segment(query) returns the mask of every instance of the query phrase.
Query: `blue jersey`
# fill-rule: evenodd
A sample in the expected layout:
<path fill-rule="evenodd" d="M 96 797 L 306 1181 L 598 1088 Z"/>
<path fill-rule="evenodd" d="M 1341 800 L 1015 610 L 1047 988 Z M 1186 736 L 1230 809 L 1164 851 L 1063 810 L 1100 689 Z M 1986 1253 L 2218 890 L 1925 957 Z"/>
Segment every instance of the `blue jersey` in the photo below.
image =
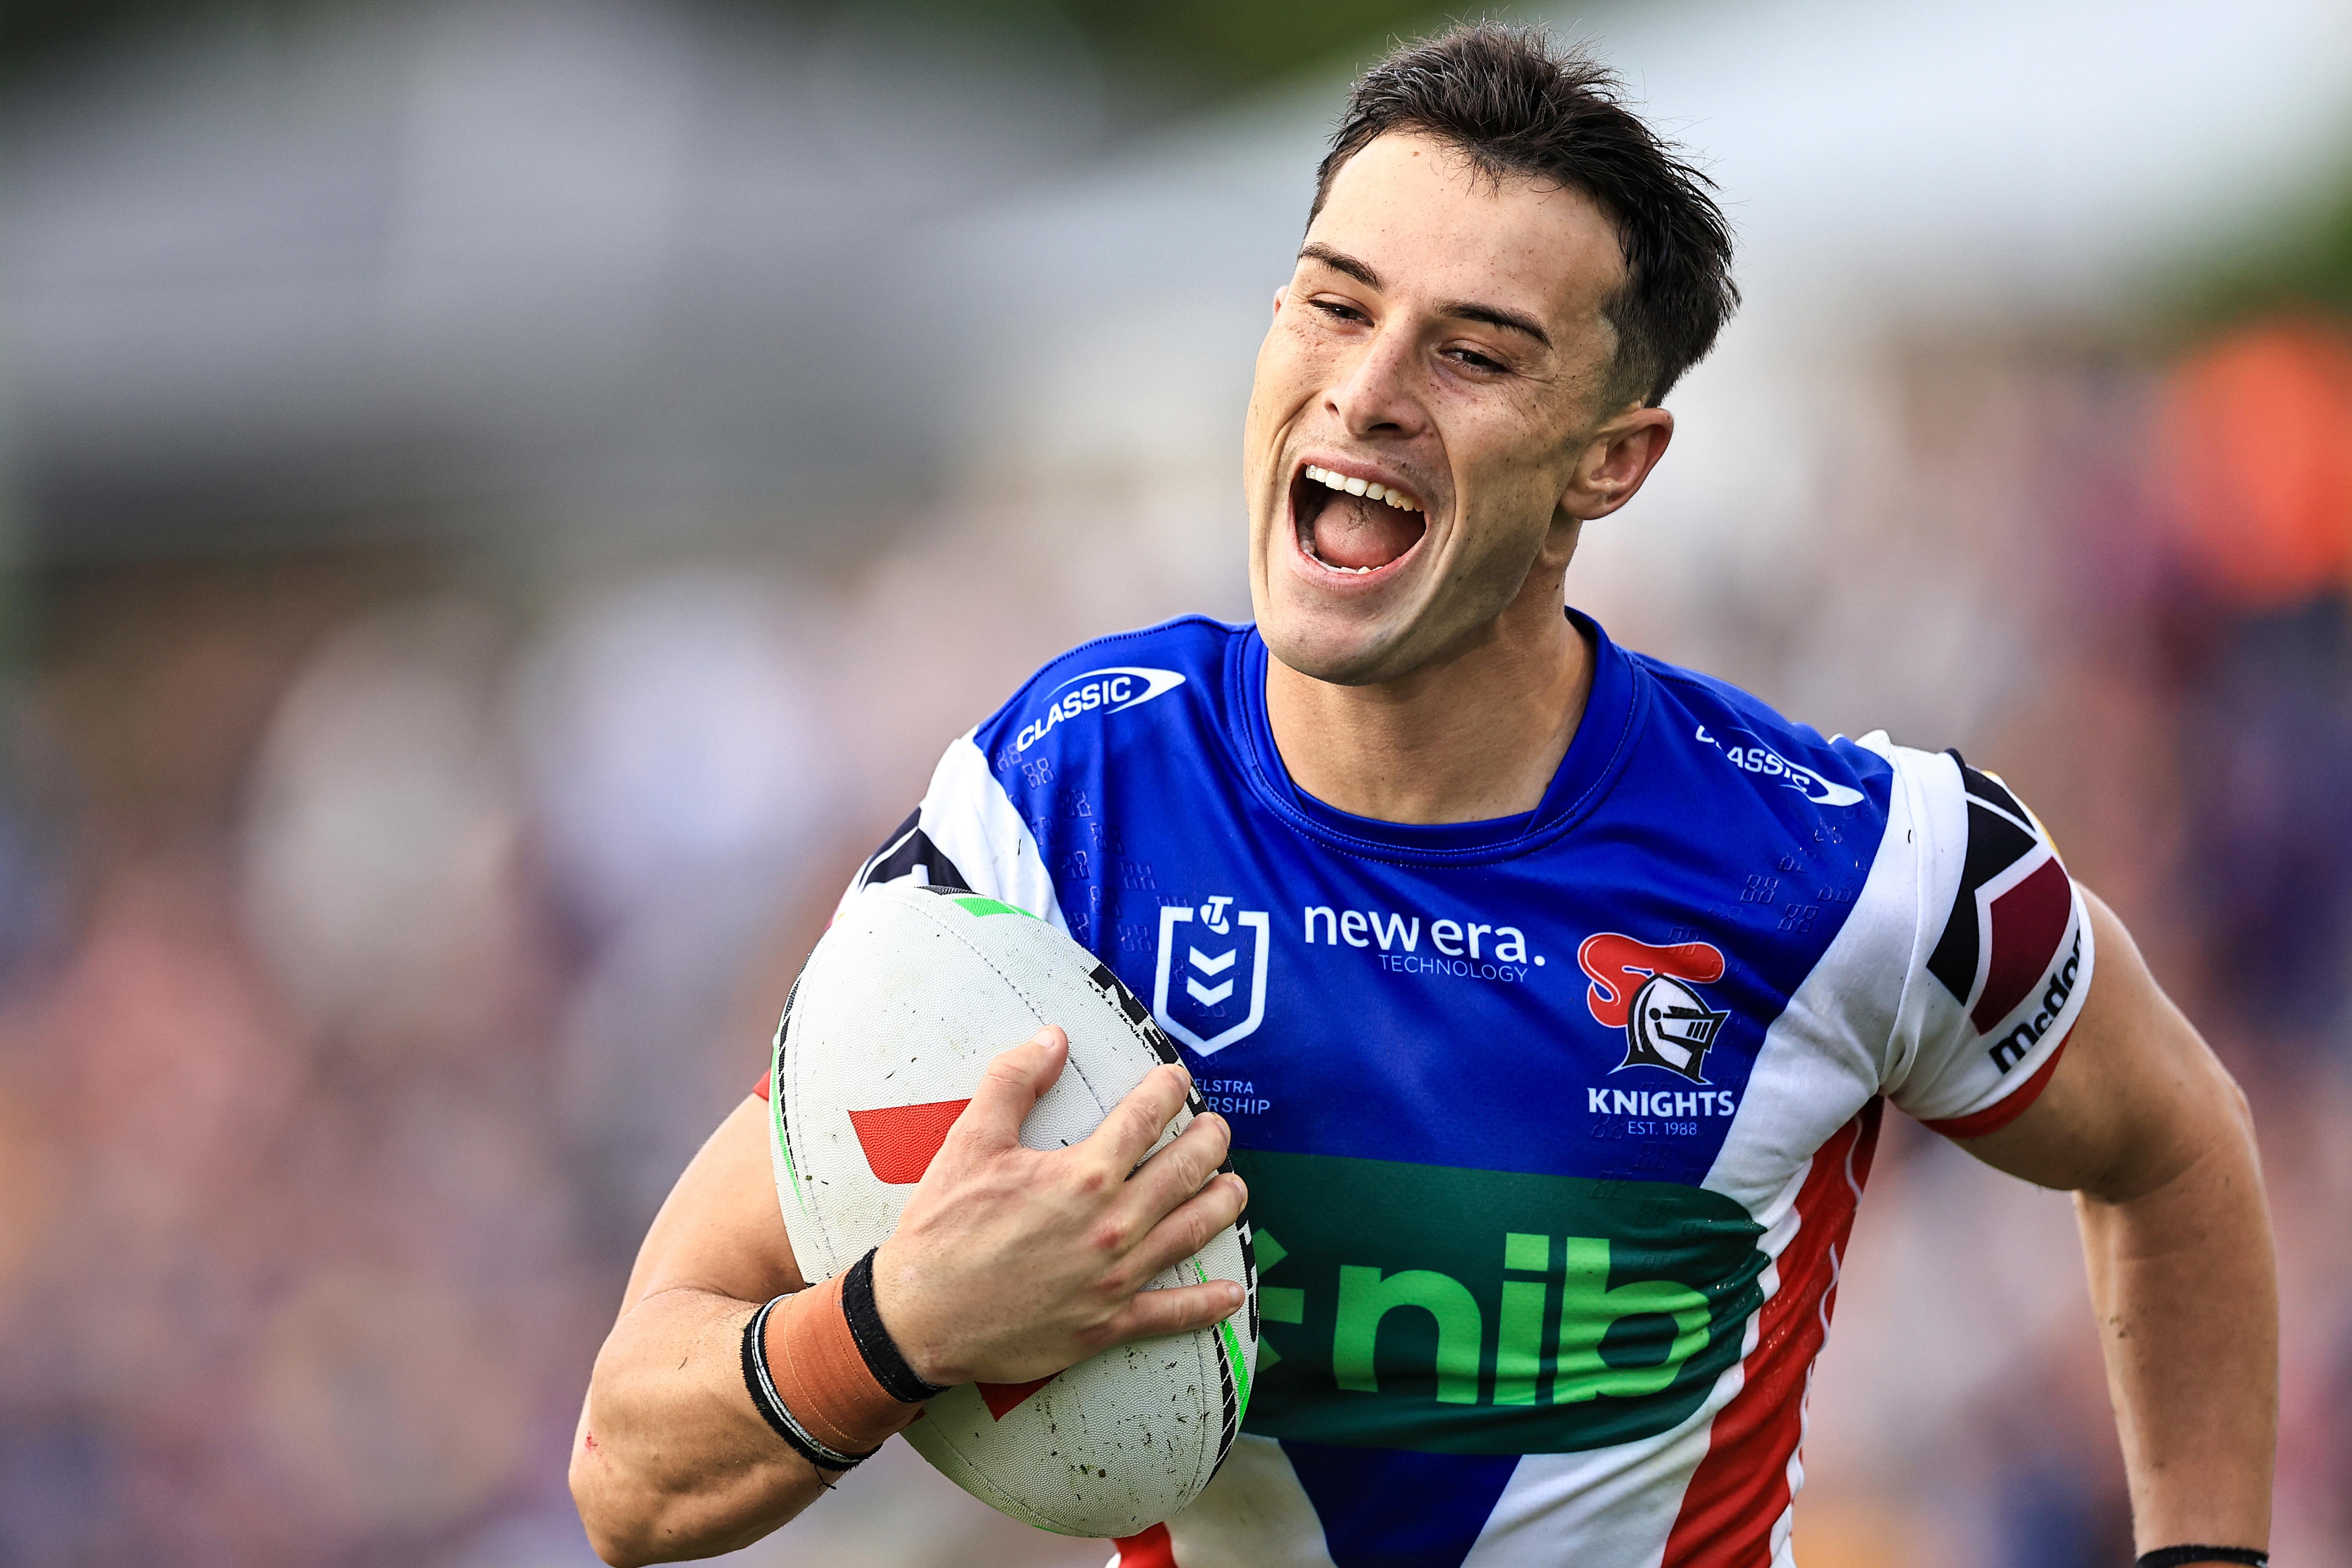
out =
<path fill-rule="evenodd" d="M 857 887 L 907 876 L 987 893 L 1052 921 L 1111 965 L 1181 1046 L 1209 1104 L 1231 1121 L 1256 1237 L 1263 1341 L 1241 1441 L 1192 1509 L 1119 1548 L 1125 1567 L 1785 1564 L 1804 1396 L 1885 1098 L 1943 1131 L 1977 1136 L 2024 1108 L 2045 1079 L 2087 991 L 2093 953 L 2083 902 L 2036 821 L 1998 781 L 1946 754 L 1821 736 L 1724 683 L 1629 653 L 1580 616 L 1597 667 L 1586 714 L 1539 806 L 1524 817 L 1435 826 L 1388 824 L 1334 810 L 1290 783 L 1265 713 L 1267 648 L 1253 629 L 1193 617 L 1089 644 L 1053 662 L 944 756 L 917 812 L 860 872 Z"/>

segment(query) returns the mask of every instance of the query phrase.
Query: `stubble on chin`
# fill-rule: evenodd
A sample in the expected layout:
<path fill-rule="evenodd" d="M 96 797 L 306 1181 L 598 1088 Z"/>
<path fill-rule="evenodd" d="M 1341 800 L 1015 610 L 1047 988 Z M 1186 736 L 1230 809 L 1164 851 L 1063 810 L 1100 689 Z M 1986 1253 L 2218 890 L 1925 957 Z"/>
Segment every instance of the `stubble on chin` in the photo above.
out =
<path fill-rule="evenodd" d="M 1261 620 L 1261 632 L 1273 656 L 1296 673 L 1333 686 L 1360 687 L 1383 684 L 1409 675 L 1430 661 L 1412 646 L 1419 640 L 1412 618 L 1383 615 L 1367 620 L 1313 626 L 1311 613 L 1298 609 L 1295 621 L 1277 616 L 1271 624 Z"/>

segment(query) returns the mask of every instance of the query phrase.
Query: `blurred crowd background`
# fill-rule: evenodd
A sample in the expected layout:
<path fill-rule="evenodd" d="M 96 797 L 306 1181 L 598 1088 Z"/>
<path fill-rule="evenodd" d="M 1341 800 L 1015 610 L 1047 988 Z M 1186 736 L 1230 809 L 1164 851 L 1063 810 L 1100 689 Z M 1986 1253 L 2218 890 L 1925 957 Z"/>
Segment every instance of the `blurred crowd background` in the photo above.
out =
<path fill-rule="evenodd" d="M 638 1235 L 679 1166 L 754 1076 L 784 989 L 851 869 L 919 795 L 933 756 L 1043 657 L 1084 637 L 1191 609 L 1244 616 L 1236 438 L 1255 342 L 1303 222 L 1316 156 L 1354 69 L 1437 16 L 1413 4 L 950 0 L 26 0 L 0 14 L 0 1563 L 577 1568 L 590 1561 L 562 1482 L 572 1423 Z M 1676 448 L 1643 499 L 1591 534 L 1570 592 L 1631 645 L 1731 678 L 1821 727 L 1960 749 L 2020 788 L 2245 1084 L 2259 1114 L 2285 1272 L 2285 1395 L 2276 1553 L 2286 1565 L 2352 1561 L 2352 8 L 2340 0 L 2002 0 L 1895 8 L 1850 0 L 1596 4 L 1538 16 L 1601 45 L 1652 112 L 1706 160 L 1742 232 L 1747 311 L 1681 393 Z M 1999 1178 L 1915 1128 L 1889 1126 L 1815 1390 L 1796 1542 L 1805 1568 L 2084 1568 L 2128 1561 L 2126 1507 L 2067 1199 Z M 1104 1551 L 1010 1525 L 896 1447 L 748 1561 L 839 1565 L 1097 1564 Z"/>

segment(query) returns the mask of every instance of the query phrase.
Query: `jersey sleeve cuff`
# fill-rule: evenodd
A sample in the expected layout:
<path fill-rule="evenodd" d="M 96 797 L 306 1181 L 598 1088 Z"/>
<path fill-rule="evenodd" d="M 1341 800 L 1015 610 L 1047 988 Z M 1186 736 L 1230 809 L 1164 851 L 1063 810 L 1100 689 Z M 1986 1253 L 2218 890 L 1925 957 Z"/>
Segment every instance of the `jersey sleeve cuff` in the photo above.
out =
<path fill-rule="evenodd" d="M 2045 1088 L 2071 1038 L 2071 1028 L 2036 1069 L 2009 1093 L 1987 1107 L 1961 1116 L 1944 1119 L 1922 1119 L 1921 1124 L 1932 1131 L 1950 1139 L 1963 1141 L 1984 1137 L 2009 1124 L 2034 1102 Z"/>

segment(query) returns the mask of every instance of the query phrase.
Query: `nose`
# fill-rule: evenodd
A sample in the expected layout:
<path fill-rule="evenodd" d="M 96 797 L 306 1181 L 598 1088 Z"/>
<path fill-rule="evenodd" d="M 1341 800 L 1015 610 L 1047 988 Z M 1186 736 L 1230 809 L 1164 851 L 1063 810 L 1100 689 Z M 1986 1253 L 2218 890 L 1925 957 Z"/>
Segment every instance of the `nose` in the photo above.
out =
<path fill-rule="evenodd" d="M 1341 373 L 1326 392 L 1326 407 L 1351 436 L 1396 437 L 1420 435 L 1427 418 L 1415 387 L 1416 346 L 1407 333 L 1383 325 L 1341 369 Z"/>

